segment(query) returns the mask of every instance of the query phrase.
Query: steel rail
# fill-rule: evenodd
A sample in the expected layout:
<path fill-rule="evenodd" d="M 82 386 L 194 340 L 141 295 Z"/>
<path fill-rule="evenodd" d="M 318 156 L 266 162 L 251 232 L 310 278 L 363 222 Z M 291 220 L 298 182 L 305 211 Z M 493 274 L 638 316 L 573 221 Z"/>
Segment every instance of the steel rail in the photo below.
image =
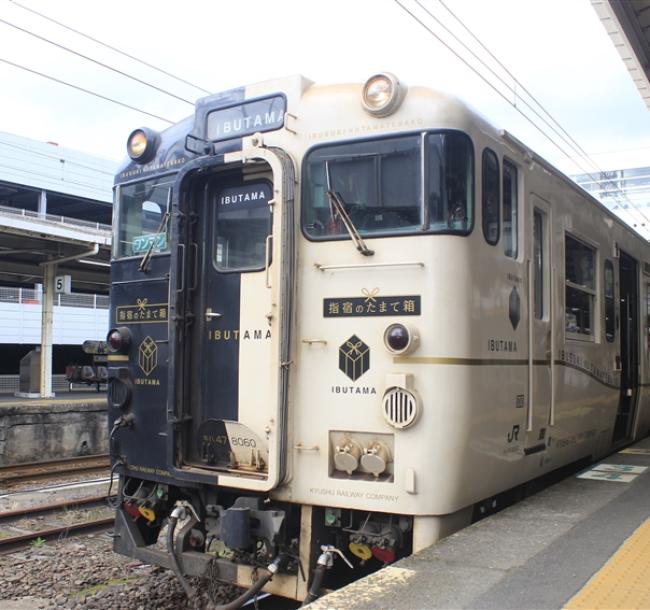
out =
<path fill-rule="evenodd" d="M 18 518 L 39 515 L 46 513 L 54 512 L 58 510 L 72 509 L 93 504 L 97 504 L 107 501 L 108 495 L 102 495 L 68 500 L 55 503 L 38 505 L 34 506 L 10 511 L 0 512 L 0 522 Z"/>
<path fill-rule="evenodd" d="M 50 541 L 68 537 L 75 534 L 84 533 L 88 533 L 105 530 L 114 524 L 114 517 L 80 523 L 42 530 L 5 538 L 0 538 L 0 554 L 11 552 L 19 548 L 25 548 L 30 546 L 36 540 Z"/>
<path fill-rule="evenodd" d="M 107 469 L 111 466 L 107 454 L 62 459 L 53 461 L 12 465 L 0 467 L 0 483 L 12 483 L 22 480 L 46 478 L 64 475 L 71 473 L 79 473 Z"/>

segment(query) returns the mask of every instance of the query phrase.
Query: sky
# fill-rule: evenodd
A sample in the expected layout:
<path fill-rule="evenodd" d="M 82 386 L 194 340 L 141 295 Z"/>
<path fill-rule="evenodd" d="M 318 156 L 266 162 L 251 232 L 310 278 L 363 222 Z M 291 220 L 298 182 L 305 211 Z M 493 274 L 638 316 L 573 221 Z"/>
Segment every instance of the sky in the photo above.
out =
<path fill-rule="evenodd" d="M 567 174 L 650 165 L 650 114 L 589 0 L 442 0 L 353 0 L 292 0 L 182 1 L 153 0 L 94 2 L 87 0 L 0 0 L 0 119 L 0 130 L 119 161 L 124 157 L 127 134 L 140 125 L 163 130 L 169 124 L 5 63 L 11 62 L 176 122 L 192 113 L 194 100 L 206 94 L 195 87 L 182 83 L 124 57 L 21 8 L 32 9 L 213 92 L 298 72 L 319 83 L 361 82 L 378 71 L 391 71 L 408 85 L 426 85 L 458 96 L 498 127 L 507 130 Z M 484 67 L 478 70 L 503 91 L 501 96 L 406 12 L 406 8 L 427 23 L 428 27 L 462 50 L 425 9 L 449 27 L 481 57 L 489 59 L 447 8 L 494 54 L 520 83 L 513 94 Z M 570 159 L 577 154 L 564 142 L 559 149 L 516 110 L 527 111 L 522 84 L 590 157 L 594 165 Z M 9 23 L 49 39 L 183 98 L 186 102 L 129 79 L 14 28 Z M 489 64 L 511 86 L 514 81 L 490 60 Z M 462 52 L 472 64 L 479 64 L 466 51 Z"/>

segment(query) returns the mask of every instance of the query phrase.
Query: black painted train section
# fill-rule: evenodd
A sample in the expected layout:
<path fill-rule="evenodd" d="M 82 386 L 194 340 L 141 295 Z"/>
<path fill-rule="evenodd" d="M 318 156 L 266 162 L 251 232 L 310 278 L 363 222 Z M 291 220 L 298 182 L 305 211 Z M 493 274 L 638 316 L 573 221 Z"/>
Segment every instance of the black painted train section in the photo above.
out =
<path fill-rule="evenodd" d="M 110 328 L 128 328 L 130 344 L 123 353 L 112 354 L 109 360 L 109 377 L 111 383 L 124 384 L 127 389 L 128 399 L 122 407 L 112 403 L 112 392 L 109 388 L 109 424 L 111 431 L 117 418 L 132 414 L 134 424 L 116 429 L 111 438 L 111 452 L 114 457 L 123 461 L 130 472 L 158 480 L 166 475 L 167 401 L 169 351 L 168 339 L 169 295 L 169 255 L 153 255 L 146 272 L 139 271 L 140 257 L 113 262 L 111 272 L 112 285 L 110 315 Z"/>

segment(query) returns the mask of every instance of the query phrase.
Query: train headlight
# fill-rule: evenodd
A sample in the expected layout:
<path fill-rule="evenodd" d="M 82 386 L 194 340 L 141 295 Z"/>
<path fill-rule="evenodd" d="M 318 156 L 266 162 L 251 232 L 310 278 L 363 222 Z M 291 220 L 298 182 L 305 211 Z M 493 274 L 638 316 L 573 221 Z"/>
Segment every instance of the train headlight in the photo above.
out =
<path fill-rule="evenodd" d="M 118 327 L 110 330 L 107 336 L 107 341 L 110 351 L 114 353 L 127 352 L 131 342 L 131 334 L 128 328 L 124 327 Z"/>
<path fill-rule="evenodd" d="M 150 129 L 146 128 L 140 128 L 133 131 L 129 136 L 127 142 L 127 153 L 131 159 L 138 163 L 145 163 L 152 159 L 155 154 L 159 141 L 159 137 L 157 133 Z"/>
<path fill-rule="evenodd" d="M 419 334 L 413 329 L 401 323 L 395 323 L 388 326 L 384 333 L 384 342 L 388 350 L 394 354 L 403 355 L 413 352 L 419 346 Z"/>
<path fill-rule="evenodd" d="M 380 73 L 370 77 L 364 84 L 362 96 L 362 104 L 365 110 L 374 116 L 383 117 L 391 114 L 397 110 L 403 100 L 405 93 L 405 87 L 400 82 L 397 77 L 390 73 Z"/>

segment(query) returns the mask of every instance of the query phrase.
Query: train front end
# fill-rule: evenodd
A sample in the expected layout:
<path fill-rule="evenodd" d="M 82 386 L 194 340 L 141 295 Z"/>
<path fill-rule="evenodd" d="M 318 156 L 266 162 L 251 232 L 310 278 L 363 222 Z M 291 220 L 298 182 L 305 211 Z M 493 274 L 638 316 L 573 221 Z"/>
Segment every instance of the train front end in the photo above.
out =
<path fill-rule="evenodd" d="M 112 272 L 109 389 L 110 443 L 114 474 L 119 477 L 114 548 L 117 552 L 175 570 L 190 593 L 185 575 L 207 575 L 250 588 L 263 569 L 265 589 L 296 600 L 315 596 L 326 571 L 330 587 L 396 560 L 467 521 L 470 497 L 454 483 L 455 463 L 432 472 L 434 451 L 453 459 L 464 441 L 463 380 L 416 376 L 411 356 L 422 344 L 429 350 L 448 324 L 464 324 L 465 330 L 455 334 L 455 350 L 467 347 L 471 289 L 457 277 L 468 264 L 466 238 L 473 228 L 474 163 L 465 110 L 446 98 L 421 90 L 410 95 L 392 75 L 378 75 L 364 85 L 317 87 L 299 76 L 217 94 L 197 101 L 195 115 L 161 133 L 139 128 L 127 143 L 130 159 L 117 177 Z M 450 380 L 455 388 L 452 402 L 427 406 L 424 399 Z M 452 428 L 440 427 L 440 409 L 457 411 Z M 452 520 L 444 523 L 432 516 L 452 513 Z"/>

